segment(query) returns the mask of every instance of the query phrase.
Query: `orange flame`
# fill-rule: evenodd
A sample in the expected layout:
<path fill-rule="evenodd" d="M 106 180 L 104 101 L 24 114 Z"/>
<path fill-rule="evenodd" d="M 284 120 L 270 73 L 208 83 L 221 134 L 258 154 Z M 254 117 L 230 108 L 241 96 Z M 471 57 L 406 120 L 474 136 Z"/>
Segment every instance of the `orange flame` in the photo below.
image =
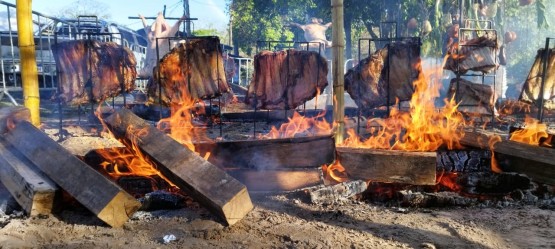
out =
<path fill-rule="evenodd" d="M 379 128 L 370 128 L 371 137 L 363 141 L 355 134 L 354 129 L 347 132 L 349 136 L 340 146 L 351 147 L 404 150 L 409 151 L 435 151 L 441 146 L 445 146 L 449 149 L 454 149 L 462 147 L 459 142 L 463 135 L 462 129 L 465 124 L 464 118 L 461 113 L 457 111 L 457 105 L 453 99 L 445 100 L 445 106 L 437 111 L 433 101 L 439 96 L 439 92 L 440 84 L 428 84 L 435 79 L 439 79 L 443 69 L 438 68 L 427 72 L 423 71 L 414 83 L 415 91 L 411 99 L 408 113 L 402 112 L 396 108 L 392 109 L 389 119 L 369 119 L 368 124 L 379 124 Z"/>
<path fill-rule="evenodd" d="M 492 153 L 491 158 L 491 170 L 496 173 L 501 173 L 503 172 L 498 163 L 495 157 L 495 153 L 494 148 L 495 144 L 502 141 L 501 137 L 498 135 L 494 135 L 489 137 L 488 145 Z"/>
<path fill-rule="evenodd" d="M 279 129 L 273 126 L 268 134 L 258 137 L 264 139 L 289 138 L 294 137 L 297 135 L 302 134 L 312 136 L 331 134 L 332 126 L 323 118 L 326 112 L 323 112 L 314 117 L 306 117 L 301 115 L 297 112 L 294 112 L 292 116 L 287 123 L 282 124 Z"/>
<path fill-rule="evenodd" d="M 333 180 L 340 183 L 349 180 L 349 179 L 345 171 L 345 169 L 341 164 L 339 160 L 335 160 L 331 165 L 323 165 L 322 168 L 323 171 L 325 176 L 329 177 Z"/>
<path fill-rule="evenodd" d="M 548 138 L 547 125 L 539 122 L 539 120 L 529 117 L 525 117 L 525 124 L 523 129 L 520 129 L 513 132 L 510 137 L 509 140 L 528 144 L 535 145 L 539 146 L 543 140 Z"/>

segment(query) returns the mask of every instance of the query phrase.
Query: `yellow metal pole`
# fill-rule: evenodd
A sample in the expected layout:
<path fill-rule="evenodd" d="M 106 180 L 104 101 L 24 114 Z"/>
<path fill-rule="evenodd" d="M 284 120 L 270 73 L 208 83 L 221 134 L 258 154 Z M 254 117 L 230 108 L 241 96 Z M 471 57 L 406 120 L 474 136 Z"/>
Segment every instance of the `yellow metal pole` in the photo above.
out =
<path fill-rule="evenodd" d="M 344 33 L 343 0 L 331 0 L 332 10 L 332 21 L 333 25 L 332 34 L 332 49 L 333 59 L 332 63 L 333 89 L 333 95 L 334 99 L 333 104 L 333 114 L 335 126 L 335 140 L 337 145 L 343 142 L 345 129 L 344 116 L 344 55 L 345 44 Z"/>
<path fill-rule="evenodd" d="M 32 0 L 17 0 L 16 3 L 17 23 L 21 65 L 21 72 L 23 88 L 24 105 L 30 110 L 31 116 L 31 122 L 36 126 L 40 126 L 40 103 L 38 83 L 38 78 L 33 31 L 32 14 Z"/>

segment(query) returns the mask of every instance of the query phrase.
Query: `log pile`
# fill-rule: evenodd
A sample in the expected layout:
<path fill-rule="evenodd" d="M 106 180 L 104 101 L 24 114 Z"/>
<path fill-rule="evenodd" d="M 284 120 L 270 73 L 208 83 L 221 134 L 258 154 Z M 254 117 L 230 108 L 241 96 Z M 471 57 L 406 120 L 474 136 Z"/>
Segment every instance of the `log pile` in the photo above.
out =
<path fill-rule="evenodd" d="M 543 74 L 543 66 L 545 49 L 539 49 L 528 76 L 523 86 L 519 99 L 524 102 L 534 104 L 539 106 L 540 92 Z M 555 49 L 551 49 L 549 53 L 550 55 L 547 62 L 547 68 L 543 94 L 544 102 L 544 107 L 551 110 L 555 109 Z"/>
<path fill-rule="evenodd" d="M 224 66 L 224 61 L 221 52 L 220 43 L 217 37 L 210 38 L 194 39 L 188 40 L 184 43 L 180 43 L 161 59 L 159 65 L 153 70 L 154 80 L 150 81 L 148 85 L 148 92 L 149 102 L 156 103 L 160 100 L 163 105 L 179 104 L 190 98 L 195 99 L 210 99 L 221 95 L 230 91 L 226 78 Z"/>
<path fill-rule="evenodd" d="M 328 69 L 327 62 L 324 57 L 313 51 L 286 50 L 277 52 L 263 51 L 258 54 L 254 57 L 254 75 L 251 81 L 245 100 L 247 104 L 258 109 L 293 109 L 299 106 L 308 100 L 312 99 L 328 85 L 327 78 Z"/>
<path fill-rule="evenodd" d="M 458 78 L 460 79 L 454 78 L 451 81 L 448 94 L 449 98 L 455 97 L 455 99 L 459 105 L 458 110 L 463 112 L 479 114 L 489 114 L 493 113 L 494 109 L 494 105 L 496 100 L 496 96 L 492 86 L 484 84 L 473 83 L 473 82 L 464 79 Z"/>
<path fill-rule="evenodd" d="M 458 46 L 458 52 L 449 53 L 444 69 L 453 71 L 456 74 L 465 74 L 471 70 L 486 73 L 490 73 L 499 66 L 496 59 L 498 45 L 496 39 L 491 38 L 486 35 L 471 39 L 460 44 L 453 44 L 453 46 Z M 450 51 L 457 51 L 457 49 L 450 48 Z"/>
<path fill-rule="evenodd" d="M 91 40 L 78 40 L 74 41 L 65 41 L 51 45 L 58 72 L 59 86 L 59 91 L 54 97 L 56 100 L 74 105 L 79 105 L 91 102 L 101 102 L 107 98 L 116 96 L 124 92 L 128 92 L 134 89 L 134 83 L 136 76 L 136 61 L 134 55 L 129 49 L 112 42 L 103 42 Z"/>
<path fill-rule="evenodd" d="M 383 48 L 378 50 L 369 57 L 363 60 L 355 67 L 349 70 L 345 76 L 345 89 L 355 101 L 358 107 L 363 108 L 373 108 L 381 106 L 395 104 L 396 100 L 403 101 L 410 100 L 414 91 L 413 83 L 419 76 L 422 71 L 420 61 L 420 43 L 413 41 L 404 41 L 388 44 Z"/>

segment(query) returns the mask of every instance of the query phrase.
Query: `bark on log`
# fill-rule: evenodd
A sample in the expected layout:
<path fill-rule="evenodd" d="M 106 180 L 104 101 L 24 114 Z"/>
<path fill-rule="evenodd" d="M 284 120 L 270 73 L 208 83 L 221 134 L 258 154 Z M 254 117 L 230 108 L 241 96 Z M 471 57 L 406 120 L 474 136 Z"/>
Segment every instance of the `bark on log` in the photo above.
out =
<path fill-rule="evenodd" d="M 136 76 L 136 61 L 133 53 L 127 48 L 119 45 L 113 42 L 104 42 L 89 40 L 78 40 L 74 41 L 66 41 L 51 45 L 58 72 L 59 86 L 60 92 L 54 95 L 53 99 L 75 105 L 79 105 L 91 102 L 100 102 L 110 97 L 114 97 L 124 92 L 128 92 L 134 89 Z"/>
<path fill-rule="evenodd" d="M 0 155 L 0 180 L 19 204 L 29 216 L 50 215 L 55 206 L 59 206 L 56 202 L 56 194 L 59 188 L 30 161 L 12 146 L 11 146 L 0 136 L 0 151 L 3 151 Z"/>
<path fill-rule="evenodd" d="M 345 75 L 345 89 L 355 101 L 358 107 L 363 108 L 373 108 L 386 105 L 391 105 L 395 104 L 397 100 L 402 101 L 410 100 L 414 91 L 413 82 L 418 78 L 421 71 L 420 44 L 414 41 L 406 41 L 392 43 L 377 51 L 369 57 L 361 61 L 356 67 L 349 70 Z"/>
<path fill-rule="evenodd" d="M 306 137 L 260 140 L 228 141 L 217 142 L 212 144 L 197 144 L 196 149 L 199 153 L 203 154 L 207 152 L 211 153 L 208 160 L 212 163 L 220 167 L 247 168 L 261 170 L 292 168 L 303 168 L 316 167 L 333 162 L 335 155 L 335 144 L 331 135 L 325 136 Z"/>
<path fill-rule="evenodd" d="M 295 190 L 322 184 L 322 173 L 320 168 L 298 168 L 292 169 L 270 170 L 242 169 L 228 168 L 224 168 L 226 172 L 247 186 L 249 191 L 274 192 L 292 191 Z"/>
<path fill-rule="evenodd" d="M 162 104 L 169 106 L 172 104 L 179 104 L 190 98 L 195 99 L 210 99 L 221 95 L 230 91 L 230 87 L 227 83 L 219 38 L 215 37 L 190 39 L 174 48 L 160 60 L 159 65 L 154 70 L 154 80 L 149 82 L 148 87 L 149 103 L 158 103 L 160 97 Z M 161 98 L 160 95 L 160 87 L 161 89 Z"/>
<path fill-rule="evenodd" d="M 140 206 L 139 202 L 114 183 L 73 155 L 60 145 L 51 139 L 45 134 L 26 121 L 23 121 L 16 124 L 15 128 L 4 135 L 5 139 L 20 152 L 40 169 L 57 184 L 66 191 L 85 207 L 107 224 L 113 227 L 121 227 Z"/>
<path fill-rule="evenodd" d="M 229 225 L 233 225 L 244 217 L 253 207 L 246 187 L 241 183 L 195 153 L 149 124 L 126 109 L 121 109 L 106 119 L 106 123 L 115 136 L 124 140 L 129 145 L 133 140 L 144 154 L 156 164 L 163 175 L 202 204 Z"/>
<path fill-rule="evenodd" d="M 453 172 L 491 172 L 491 152 L 488 150 L 475 149 L 473 150 L 461 150 L 437 151 L 437 171 L 446 173 Z"/>
<path fill-rule="evenodd" d="M 503 140 L 494 144 L 493 149 L 496 158 L 500 166 L 503 171 L 523 173 L 531 177 L 536 181 L 551 184 L 555 184 L 555 155 L 555 150 L 548 148 L 511 141 Z M 465 136 L 460 140 L 461 144 L 468 146 L 485 149 L 489 149 L 488 142 L 493 135 L 484 131 L 465 131 Z"/>
<path fill-rule="evenodd" d="M 462 112 L 478 114 L 492 114 L 494 110 L 494 104 L 496 100 L 496 97 L 492 86 L 483 84 L 474 83 L 464 79 L 459 79 L 455 78 L 451 80 L 449 88 L 449 98 L 452 98 L 455 94 L 455 98 L 459 104 L 458 110 Z M 457 89 L 457 81 L 458 83 L 458 92 Z"/>
<path fill-rule="evenodd" d="M 334 185 L 321 188 L 307 190 L 310 197 L 310 201 L 314 204 L 327 205 L 333 204 L 339 201 L 344 200 L 361 193 L 367 189 L 367 185 L 365 181 L 359 180 L 354 181 L 350 181 L 341 183 Z"/>
<path fill-rule="evenodd" d="M 453 71 L 456 74 L 465 74 L 471 70 L 485 73 L 489 73 L 498 67 L 497 59 L 497 53 L 498 45 L 496 40 L 486 35 L 472 39 L 460 44 L 455 44 L 458 48 L 458 53 L 456 52 L 450 53 L 445 64 L 444 69 Z M 453 51 L 457 51 L 457 49 L 450 49 Z"/>
<path fill-rule="evenodd" d="M 533 104 L 539 107 L 540 92 L 543 74 L 543 65 L 545 49 L 539 49 L 528 76 L 523 86 L 519 99 L 524 102 Z M 546 74 L 543 96 L 544 100 L 544 107 L 551 110 L 555 109 L 555 49 L 550 49 Z"/>
<path fill-rule="evenodd" d="M 322 93 L 324 88 L 328 85 L 327 78 L 328 69 L 327 62 L 324 57 L 313 51 L 300 51 L 290 50 L 274 52 L 266 51 L 261 52 L 254 57 L 254 75 L 250 83 L 245 102 L 250 105 L 259 109 L 293 109 L 313 98 L 318 94 Z"/>
<path fill-rule="evenodd" d="M 389 182 L 404 183 L 416 185 L 435 185 L 436 177 L 436 152 L 411 152 L 388 150 L 378 150 L 355 148 L 337 147 L 337 156 L 350 179 L 368 180 L 380 182 Z"/>

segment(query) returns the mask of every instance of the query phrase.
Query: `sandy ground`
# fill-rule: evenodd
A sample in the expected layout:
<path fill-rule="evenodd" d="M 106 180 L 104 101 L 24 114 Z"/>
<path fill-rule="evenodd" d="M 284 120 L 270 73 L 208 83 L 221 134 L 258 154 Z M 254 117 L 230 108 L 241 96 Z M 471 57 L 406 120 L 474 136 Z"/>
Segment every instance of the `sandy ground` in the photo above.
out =
<path fill-rule="evenodd" d="M 539 202 L 528 205 L 500 201 L 468 207 L 430 208 L 414 208 L 400 209 L 396 204 L 372 203 L 351 199 L 333 205 L 323 206 L 308 203 L 306 195 L 301 191 L 286 193 L 250 193 L 256 208 L 233 227 L 225 227 L 205 209 L 194 205 L 179 210 L 139 211 L 121 228 L 109 228 L 88 211 L 76 208 L 67 208 L 53 216 L 29 218 L 16 211 L 0 215 L 0 248 L 555 248 L 555 209 L 539 209 Z M 118 142 L 108 138 L 98 138 L 94 129 L 68 125 L 69 138 L 60 143 L 74 154 L 83 154 L 91 149 L 106 146 L 117 146 Z M 53 122 L 44 126 L 45 131 L 54 138 L 57 131 Z M 4 192 L 0 197 L 0 207 L 9 201 L 9 196 Z M 165 243 L 163 237 L 173 235 L 176 239 Z M 555 199 L 546 201 L 555 204 Z"/>

